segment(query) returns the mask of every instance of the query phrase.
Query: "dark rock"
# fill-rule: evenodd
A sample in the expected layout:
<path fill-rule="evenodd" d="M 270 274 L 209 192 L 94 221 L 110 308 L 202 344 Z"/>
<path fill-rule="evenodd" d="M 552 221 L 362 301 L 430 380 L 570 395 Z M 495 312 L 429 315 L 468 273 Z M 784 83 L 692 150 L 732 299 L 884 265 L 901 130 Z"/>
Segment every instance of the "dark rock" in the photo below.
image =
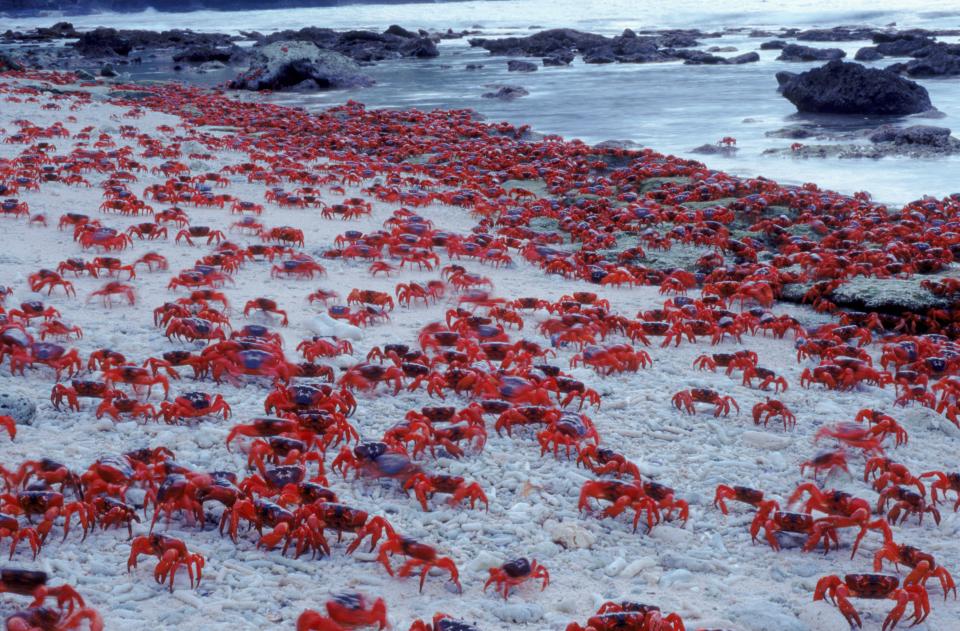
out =
<path fill-rule="evenodd" d="M 690 65 L 713 65 L 722 64 L 727 61 L 722 57 L 714 55 L 698 50 L 678 50 L 674 51 L 677 56 L 683 59 L 685 64 Z"/>
<path fill-rule="evenodd" d="M 627 28 L 622 32 L 621 37 L 627 39 L 631 38 L 636 38 L 637 36 L 635 32 L 631 29 Z"/>
<path fill-rule="evenodd" d="M 116 29 L 108 28 L 98 28 L 82 34 L 74 45 L 81 55 L 87 57 L 100 57 L 127 56 L 134 47 L 128 38 L 121 36 Z"/>
<path fill-rule="evenodd" d="M 493 99 L 510 100 L 529 95 L 529 92 L 524 88 L 517 86 L 512 86 L 503 85 L 499 86 L 490 86 L 499 88 L 494 92 L 487 92 L 480 95 L 484 98 Z"/>
<path fill-rule="evenodd" d="M 83 69 L 79 69 L 74 72 L 78 79 L 85 81 L 90 81 L 96 79 L 95 75 Z"/>
<path fill-rule="evenodd" d="M 800 112 L 819 113 L 876 115 L 904 115 L 922 112 L 933 109 L 927 90 L 921 86 L 890 71 L 867 68 L 859 64 L 844 62 L 838 60 L 800 74 L 780 72 L 777 76 L 783 96 L 792 102 Z"/>
<path fill-rule="evenodd" d="M 509 60 L 507 63 L 507 70 L 511 72 L 535 72 L 538 68 L 536 64 L 532 62 L 521 60 Z"/>
<path fill-rule="evenodd" d="M 875 30 L 863 27 L 845 27 L 839 26 L 828 29 L 812 29 L 806 30 L 796 33 L 796 38 L 801 41 L 820 41 L 825 42 L 848 41 L 866 40 L 872 38 Z"/>
<path fill-rule="evenodd" d="M 118 76 L 117 72 L 112 65 L 108 64 L 104 64 L 101 68 L 99 74 L 101 76 L 110 78 Z"/>
<path fill-rule="evenodd" d="M 20 61 L 5 53 L 0 53 L 0 71 L 20 71 L 24 70 L 24 67 Z"/>
<path fill-rule="evenodd" d="M 949 143 L 951 130 L 947 128 L 923 125 L 918 125 L 901 128 L 890 125 L 885 125 L 872 132 L 868 137 L 870 141 L 875 143 L 888 142 L 899 144 L 911 144 L 931 146 L 943 146 Z"/>
<path fill-rule="evenodd" d="M 617 61 L 617 57 L 611 48 L 604 48 L 592 50 L 583 54 L 583 62 L 589 64 L 602 64 L 613 63 Z"/>
<path fill-rule="evenodd" d="M 362 72 L 355 62 L 334 51 L 322 50 L 312 43 L 303 41 L 281 41 L 257 48 L 250 68 L 230 82 L 229 87 L 235 89 L 258 90 L 298 90 L 371 86 L 375 82 Z"/>
<path fill-rule="evenodd" d="M 419 37 L 400 47 L 400 52 L 403 57 L 420 58 L 433 58 L 439 56 L 439 51 L 433 40 L 427 37 Z"/>
<path fill-rule="evenodd" d="M 722 53 L 735 52 L 739 49 L 733 46 L 713 46 L 706 49 L 706 52 L 711 53 Z"/>
<path fill-rule="evenodd" d="M 781 55 L 776 58 L 782 61 L 802 62 L 815 61 L 829 61 L 844 58 L 846 53 L 842 50 L 837 48 L 817 48 L 794 44 L 789 44 L 782 48 Z"/>
<path fill-rule="evenodd" d="M 878 51 L 876 47 L 862 47 L 856 53 L 854 59 L 858 61 L 874 61 L 883 58 L 883 55 Z"/>
<path fill-rule="evenodd" d="M 764 133 L 768 137 L 774 137 L 792 139 L 804 139 L 813 136 L 813 132 L 803 127 L 788 127 Z"/>
<path fill-rule="evenodd" d="M 582 52 L 611 44 L 611 40 L 603 36 L 569 29 L 553 29 L 540 32 L 527 37 L 513 37 L 496 39 L 476 38 L 468 40 L 471 46 L 484 48 L 494 55 L 520 55 L 540 57 L 548 56 L 565 51 L 578 50 Z"/>
<path fill-rule="evenodd" d="M 214 61 L 225 63 L 236 61 L 238 57 L 242 57 L 243 53 L 239 47 L 233 45 L 231 48 L 223 49 L 210 46 L 194 46 L 174 54 L 172 58 L 176 62 L 185 62 L 195 64 L 200 64 Z"/>
<path fill-rule="evenodd" d="M 465 65 L 465 70 L 472 71 L 479 70 L 483 68 L 485 64 L 480 64 L 470 63 Z"/>
<path fill-rule="evenodd" d="M 691 153 L 710 155 L 719 155 L 732 156 L 738 151 L 737 147 L 733 146 L 723 146 L 716 144 L 707 143 L 697 147 L 691 150 Z"/>
<path fill-rule="evenodd" d="M 416 38 L 418 35 L 398 25 L 395 24 L 388 27 L 384 32 L 384 34 L 407 38 Z"/>
<path fill-rule="evenodd" d="M 750 52 L 725 59 L 727 64 L 736 65 L 757 62 L 761 59 L 757 52 Z"/>
<path fill-rule="evenodd" d="M 781 50 L 790 44 L 786 41 L 780 40 L 774 40 L 761 43 L 760 48 L 762 50 Z"/>
<path fill-rule="evenodd" d="M 929 77 L 952 76 L 960 75 L 960 51 L 956 54 L 952 54 L 952 48 L 944 46 L 936 46 L 923 57 L 909 61 L 905 64 L 897 64 L 889 69 L 898 72 L 904 72 L 912 77 Z"/>
<path fill-rule="evenodd" d="M 918 51 L 935 43 L 931 38 L 920 36 L 914 36 L 906 34 L 899 38 L 881 42 L 876 44 L 876 49 L 880 54 L 888 56 L 912 56 Z"/>
<path fill-rule="evenodd" d="M 575 54 L 571 51 L 562 51 L 543 58 L 542 62 L 544 66 L 562 66 L 569 65 L 575 59 Z"/>

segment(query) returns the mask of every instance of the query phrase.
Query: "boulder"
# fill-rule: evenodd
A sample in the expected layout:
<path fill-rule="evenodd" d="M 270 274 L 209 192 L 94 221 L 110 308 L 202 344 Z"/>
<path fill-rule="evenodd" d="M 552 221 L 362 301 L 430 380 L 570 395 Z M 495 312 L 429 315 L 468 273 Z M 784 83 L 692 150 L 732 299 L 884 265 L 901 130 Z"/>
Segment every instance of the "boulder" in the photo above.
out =
<path fill-rule="evenodd" d="M 396 36 L 406 38 L 417 38 L 418 35 L 398 25 L 394 24 L 389 26 L 384 32 L 384 34 Z"/>
<path fill-rule="evenodd" d="M 758 53 L 754 51 L 725 59 L 727 64 L 736 65 L 757 62 L 761 59 Z"/>
<path fill-rule="evenodd" d="M 133 48 L 131 41 L 116 30 L 111 28 L 98 28 L 81 34 L 74 46 L 81 55 L 87 57 L 100 57 L 127 56 Z"/>
<path fill-rule="evenodd" d="M 535 72 L 538 68 L 536 64 L 532 62 L 521 60 L 509 60 L 507 63 L 507 70 L 511 72 Z"/>
<path fill-rule="evenodd" d="M 888 56 L 913 56 L 916 52 L 933 44 L 934 40 L 925 36 L 908 33 L 904 33 L 894 37 L 880 38 L 879 43 L 875 37 L 874 40 L 877 49 L 880 54 Z"/>
<path fill-rule="evenodd" d="M 601 48 L 592 50 L 583 54 L 583 62 L 589 64 L 602 64 L 613 63 L 617 61 L 617 57 L 611 48 Z"/>
<path fill-rule="evenodd" d="M 679 50 L 674 52 L 680 58 L 684 59 L 684 63 L 688 65 L 714 65 L 723 64 L 727 61 L 722 57 L 698 50 Z"/>
<path fill-rule="evenodd" d="M 951 130 L 947 128 L 924 125 L 917 125 L 901 128 L 890 125 L 885 125 L 872 132 L 868 137 L 870 141 L 875 143 L 886 142 L 892 142 L 898 144 L 912 144 L 930 146 L 943 146 L 949 143 Z"/>
<path fill-rule="evenodd" d="M 318 89 L 356 87 L 366 87 L 374 84 L 373 79 L 363 73 L 355 62 L 336 52 L 321 49 L 311 42 L 299 41 L 279 41 L 256 49 L 250 68 L 230 82 L 229 87 L 233 89 L 260 90 Z"/>
<path fill-rule="evenodd" d="M 527 37 L 512 37 L 495 39 L 475 38 L 468 40 L 471 46 L 483 48 L 495 55 L 517 55 L 542 57 L 565 51 L 575 50 L 584 51 L 610 44 L 611 40 L 603 36 L 569 29 L 553 29 L 543 31 Z"/>
<path fill-rule="evenodd" d="M 904 72 L 911 77 L 929 77 L 952 76 L 960 75 L 960 50 L 954 53 L 954 47 L 936 46 L 929 50 L 925 56 L 910 61 L 905 64 L 898 64 L 890 69 L 900 72 Z"/>
<path fill-rule="evenodd" d="M 863 47 L 856 52 L 854 59 L 858 61 L 874 61 L 882 58 L 884 56 L 878 51 L 877 47 Z"/>
<path fill-rule="evenodd" d="M 480 95 L 484 98 L 506 100 L 511 100 L 529 95 L 529 92 L 525 89 L 519 86 L 500 85 L 502 86 L 490 86 L 498 89 L 493 92 L 487 92 Z"/>
<path fill-rule="evenodd" d="M 846 54 L 843 50 L 836 48 L 818 48 L 794 44 L 788 44 L 782 48 L 780 56 L 776 59 L 783 61 L 801 62 L 816 61 L 829 61 L 843 58 Z"/>
<path fill-rule="evenodd" d="M 853 41 L 869 39 L 874 35 L 873 29 L 862 27 L 849 27 L 839 26 L 834 28 L 824 29 L 810 29 L 796 33 L 796 39 L 803 41 Z"/>
<path fill-rule="evenodd" d="M 173 54 L 173 61 L 178 62 L 184 62 L 192 64 L 202 64 L 210 62 L 218 62 L 226 64 L 243 56 L 242 49 L 236 46 L 232 46 L 229 48 L 219 48 L 211 46 L 193 46 Z"/>
<path fill-rule="evenodd" d="M 774 40 L 761 43 L 760 48 L 762 50 L 781 50 L 790 44 L 786 41 L 780 40 Z"/>
<path fill-rule="evenodd" d="M 472 71 L 479 70 L 483 68 L 485 64 L 480 64 L 470 63 L 465 65 L 465 70 Z"/>
<path fill-rule="evenodd" d="M 800 112 L 813 113 L 875 115 L 905 115 L 923 112 L 933 109 L 927 90 L 916 83 L 887 70 L 873 69 L 857 64 L 837 60 L 800 74 L 781 72 L 776 75 L 783 96 L 792 102 Z"/>
<path fill-rule="evenodd" d="M 11 389 L 0 392 L 0 415 L 9 416 L 13 418 L 16 424 L 28 424 L 33 420 L 36 415 L 36 405 L 30 396 L 24 391 Z"/>
<path fill-rule="evenodd" d="M 111 64 L 104 64 L 101 68 L 99 72 L 100 76 L 110 78 L 117 77 L 119 73 L 115 70 Z"/>
<path fill-rule="evenodd" d="M 4 53 L 0 53 L 0 71 L 20 71 L 24 70 L 24 66 L 16 59 L 9 55 Z"/>
<path fill-rule="evenodd" d="M 574 60 L 575 56 L 574 52 L 567 50 L 569 51 L 560 51 L 549 56 L 543 58 L 542 62 L 544 66 L 562 66 L 569 65 Z"/>

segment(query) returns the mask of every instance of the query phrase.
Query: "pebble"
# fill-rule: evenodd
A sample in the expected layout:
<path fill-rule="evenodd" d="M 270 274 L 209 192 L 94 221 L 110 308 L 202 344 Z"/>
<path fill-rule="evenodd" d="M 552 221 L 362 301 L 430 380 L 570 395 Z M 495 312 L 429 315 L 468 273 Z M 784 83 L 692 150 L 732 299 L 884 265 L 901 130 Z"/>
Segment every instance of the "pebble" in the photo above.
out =
<path fill-rule="evenodd" d="M 656 566 L 656 562 L 653 558 L 645 557 L 633 561 L 624 566 L 620 574 L 620 575 L 626 578 L 632 578 L 639 574 L 645 570 Z"/>
<path fill-rule="evenodd" d="M 664 573 L 660 578 L 659 583 L 660 587 L 665 588 L 669 588 L 678 584 L 691 583 L 694 579 L 694 574 L 688 570 L 684 569 L 676 569 Z M 772 629 L 777 627 L 768 627 Z"/>
<path fill-rule="evenodd" d="M 777 450 L 777 451 L 789 448 L 792 443 L 792 437 L 765 432 L 751 431 L 744 431 L 741 436 L 742 441 L 748 445 L 760 449 Z"/>
<path fill-rule="evenodd" d="M 24 392 L 17 389 L 13 389 L 0 393 L 0 415 L 4 415 L 12 417 L 17 424 L 22 424 L 29 425 L 34 419 L 36 415 L 36 405 L 30 397 Z"/>
<path fill-rule="evenodd" d="M 607 576 L 612 577 L 616 576 L 621 573 L 624 568 L 627 564 L 626 560 L 622 557 L 618 557 L 604 568 L 604 572 Z"/>
<path fill-rule="evenodd" d="M 591 533 L 578 524 L 569 522 L 558 524 L 547 531 L 550 537 L 553 542 L 567 549 L 588 549 L 594 544 L 596 537 Z"/>
<path fill-rule="evenodd" d="M 528 603 L 514 602 L 502 603 L 498 602 L 495 604 L 491 604 L 488 608 L 489 612 L 501 621 L 517 624 L 527 624 L 535 622 L 543 618 L 544 612 L 543 607 L 536 603 Z"/>

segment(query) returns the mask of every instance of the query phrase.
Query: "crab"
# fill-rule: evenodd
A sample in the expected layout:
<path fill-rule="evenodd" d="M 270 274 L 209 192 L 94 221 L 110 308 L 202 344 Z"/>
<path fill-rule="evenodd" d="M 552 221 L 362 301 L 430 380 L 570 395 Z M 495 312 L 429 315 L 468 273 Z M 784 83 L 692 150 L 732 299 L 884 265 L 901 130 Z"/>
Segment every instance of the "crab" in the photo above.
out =
<path fill-rule="evenodd" d="M 678 614 L 672 613 L 664 615 L 660 608 L 656 606 L 624 601 L 619 603 L 608 601 L 599 608 L 595 615 L 589 618 L 584 627 L 575 622 L 566 626 L 566 631 L 684 631 L 685 627 L 681 618 Z"/>
<path fill-rule="evenodd" d="M 367 290 L 353 289 L 348 296 L 347 300 L 347 304 L 371 304 L 392 311 L 395 306 L 393 299 L 389 294 L 382 292 Z"/>
<path fill-rule="evenodd" d="M 451 581 L 456 585 L 458 591 L 462 591 L 458 570 L 452 559 L 438 555 L 435 548 L 412 539 L 393 534 L 379 547 L 377 560 L 381 563 L 390 575 L 395 575 L 390 563 L 390 556 L 398 553 L 408 557 L 406 563 L 397 571 L 397 575 L 401 577 L 409 576 L 415 568 L 420 567 L 420 591 L 422 591 L 426 576 L 430 569 L 435 567 L 449 572 Z"/>
<path fill-rule="evenodd" d="M 224 420 L 229 419 L 232 410 L 219 393 L 212 397 L 208 393 L 196 392 L 189 392 L 176 397 L 172 403 L 166 401 L 161 404 L 159 415 L 163 417 L 166 423 L 173 423 L 178 418 L 195 418 L 222 413 Z"/>
<path fill-rule="evenodd" d="M 427 502 L 428 498 L 436 493 L 444 493 L 453 494 L 449 504 L 455 505 L 468 498 L 472 509 L 478 500 L 488 507 L 488 499 L 477 482 L 467 483 L 462 477 L 445 475 L 428 475 L 421 472 L 413 475 L 404 484 L 404 490 L 413 489 L 424 511 L 428 511 Z"/>
<path fill-rule="evenodd" d="M 128 560 L 128 572 L 131 567 L 136 567 L 139 556 L 143 554 L 153 554 L 160 560 L 154 571 L 154 578 L 159 583 L 164 583 L 169 575 L 169 590 L 173 592 L 174 580 L 177 571 L 181 565 L 186 567 L 190 578 L 191 588 L 198 586 L 202 577 L 202 569 L 205 564 L 204 557 L 197 553 L 190 553 L 186 545 L 182 540 L 157 534 L 136 537 L 131 544 L 131 550 Z M 196 586 L 193 580 L 196 573 Z"/>
<path fill-rule="evenodd" d="M 280 265 L 274 265 L 271 269 L 271 278 L 275 278 L 279 276 L 294 277 L 302 279 L 313 279 L 315 274 L 322 276 L 326 276 L 326 269 L 321 265 L 311 259 L 303 258 L 296 258 L 284 261 Z M 306 255 L 299 255 L 302 257 Z"/>
<path fill-rule="evenodd" d="M 927 503 L 921 495 L 908 488 L 900 486 L 890 486 L 881 491 L 876 508 L 878 513 L 882 513 L 886 508 L 888 502 L 892 500 L 894 504 L 887 513 L 887 518 L 894 524 L 903 512 L 902 523 L 912 514 L 917 514 L 921 525 L 924 513 L 929 512 L 933 517 L 935 522 L 939 525 L 941 517 L 939 512 L 934 503 Z"/>
<path fill-rule="evenodd" d="M 656 501 L 646 493 L 644 486 L 640 481 L 624 482 L 613 480 L 586 481 L 581 488 L 578 505 L 579 511 L 590 510 L 589 499 L 604 500 L 613 503 L 603 511 L 603 516 L 615 518 L 629 508 L 634 510 L 633 527 L 635 533 L 642 514 L 646 510 L 648 531 L 653 529 L 654 525 L 661 521 L 661 514 Z"/>
<path fill-rule="evenodd" d="M 933 504 L 939 503 L 938 490 L 943 494 L 943 501 L 946 501 L 946 497 L 947 491 L 952 491 L 957 493 L 958 497 L 954 506 L 955 513 L 960 507 L 960 473 L 947 473 L 940 471 L 933 471 L 924 473 L 919 476 L 921 479 L 931 477 L 936 479 L 931 485 L 931 499 Z"/>
<path fill-rule="evenodd" d="M 153 375 L 145 368 L 134 365 L 121 365 L 123 366 L 112 367 L 102 372 L 106 383 L 111 384 L 118 382 L 132 385 L 135 392 L 146 385 L 148 397 L 154 385 L 159 385 L 163 388 L 165 400 L 169 395 L 169 380 L 163 375 Z"/>
<path fill-rule="evenodd" d="M 72 614 L 76 607 L 85 608 L 85 602 L 72 586 L 66 584 L 57 586 L 48 586 L 49 575 L 45 572 L 41 571 L 10 568 L 0 568 L 0 593 L 7 593 L 33 597 L 34 599 L 29 606 L 36 607 L 43 605 L 48 598 L 56 598 L 58 608 L 62 612 L 65 608 L 67 614 Z"/>
<path fill-rule="evenodd" d="M 900 588 L 898 577 L 880 574 L 846 574 L 843 579 L 835 575 L 826 576 L 820 579 L 816 586 L 813 599 L 817 601 L 828 598 L 837 606 L 851 627 L 862 627 L 862 622 L 859 614 L 849 601 L 851 597 L 870 599 L 891 599 L 897 603 L 883 622 L 882 630 L 886 631 L 895 627 L 905 612 L 907 605 L 912 603 L 914 624 L 920 624 L 929 614 L 930 609 L 927 591 L 920 585 L 911 585 Z"/>
<path fill-rule="evenodd" d="M 28 277 L 28 281 L 31 291 L 39 292 L 46 288 L 47 290 L 47 296 L 51 294 L 54 288 L 58 286 L 62 288 L 67 296 L 71 295 L 76 296 L 76 292 L 71 282 L 63 279 L 61 275 L 62 271 L 59 267 L 57 272 L 47 269 L 42 269 Z"/>
<path fill-rule="evenodd" d="M 95 415 L 99 419 L 108 414 L 113 420 L 118 422 L 122 419 L 123 415 L 128 415 L 134 417 L 141 417 L 148 421 L 157 418 L 157 414 L 156 410 L 152 404 L 139 402 L 135 399 L 131 399 L 120 393 L 113 390 L 109 396 L 104 398 L 100 405 L 96 409 Z"/>
<path fill-rule="evenodd" d="M 393 366 L 387 367 L 381 365 L 366 363 L 360 363 L 347 370 L 340 380 L 339 385 L 349 388 L 368 390 L 374 390 L 379 383 L 394 384 L 394 395 L 398 394 L 403 388 L 402 378 L 403 374 L 401 369 Z"/>
<path fill-rule="evenodd" d="M 124 297 L 131 306 L 136 303 L 136 299 L 134 289 L 131 285 L 117 281 L 111 281 L 106 284 L 100 289 L 92 292 L 88 298 L 87 302 L 97 297 L 101 297 L 105 307 L 112 307 L 112 296 L 117 295 Z"/>
<path fill-rule="evenodd" d="M 282 316 L 281 326 L 287 326 L 289 321 L 286 311 L 281 310 L 274 300 L 263 298 L 257 298 L 246 302 L 244 309 L 244 316 L 249 316 L 250 311 L 255 310 L 259 310 L 268 313 L 276 314 Z"/>
<path fill-rule="evenodd" d="M 841 469 L 849 474 L 849 469 L 847 464 L 846 455 L 842 450 L 837 450 L 833 451 L 825 451 L 817 453 L 812 459 L 803 462 L 800 466 L 801 475 L 803 475 L 807 467 L 814 469 L 814 479 L 816 480 L 819 472 L 823 470 L 827 470 L 829 475 L 834 469 Z"/>
<path fill-rule="evenodd" d="M 432 624 L 420 619 L 415 620 L 408 631 L 480 631 L 476 627 L 461 620 L 457 620 L 442 612 L 437 612 L 432 619 Z"/>
<path fill-rule="evenodd" d="M 783 532 L 807 535 L 807 540 L 803 549 L 808 551 L 816 548 L 818 544 L 823 543 L 825 553 L 829 551 L 832 542 L 835 548 L 839 546 L 839 542 L 836 528 L 830 521 L 816 519 L 809 513 L 784 512 L 778 509 L 775 501 L 765 501 L 760 503 L 750 528 L 751 539 L 756 542 L 761 528 L 764 529 L 766 539 L 773 550 L 779 551 L 781 547 L 776 535 Z"/>
<path fill-rule="evenodd" d="M 549 584 L 549 571 L 535 560 L 529 561 L 525 556 L 507 562 L 496 568 L 489 568 L 490 576 L 484 586 L 484 592 L 492 584 L 496 583 L 496 591 L 502 591 L 505 600 L 507 599 L 511 588 L 519 585 L 528 580 L 542 579 L 541 591 L 544 591 Z"/>
<path fill-rule="evenodd" d="M 754 405 L 752 412 L 754 422 L 757 426 L 762 422 L 765 427 L 772 418 L 780 417 L 782 421 L 785 430 L 796 426 L 796 416 L 789 410 L 785 404 L 778 400 L 767 398 L 765 402 L 759 402 Z"/>
<path fill-rule="evenodd" d="M 627 475 L 640 480 L 640 473 L 636 464 L 628 460 L 625 456 L 610 449 L 600 448 L 594 444 L 589 444 L 581 448 L 577 457 L 577 466 L 583 465 L 597 475 L 613 474 L 618 476 Z"/>
<path fill-rule="evenodd" d="M 957 597 L 957 589 L 951 574 L 943 566 L 938 564 L 932 555 L 912 546 L 897 544 L 893 541 L 889 541 L 874 554 L 874 571 L 881 571 L 884 560 L 892 562 L 896 568 L 901 564 L 905 565 L 912 570 L 903 581 L 903 586 L 916 585 L 926 587 L 926 581 L 935 576 L 939 581 L 946 600 L 951 590 Z"/>
<path fill-rule="evenodd" d="M 59 410 L 65 398 L 69 408 L 80 412 L 79 398 L 92 398 L 107 399 L 116 394 L 107 383 L 102 382 L 79 380 L 72 380 L 70 386 L 58 383 L 53 386 L 51 393 L 51 402 L 55 409 Z"/>
<path fill-rule="evenodd" d="M 697 389 L 684 390 L 675 394 L 672 399 L 673 405 L 679 410 L 685 410 L 692 415 L 696 413 L 694 402 L 708 403 L 715 406 L 714 412 L 714 416 L 728 415 L 732 406 L 736 408 L 739 415 L 739 406 L 735 400 L 730 396 L 722 395 L 710 389 L 696 388 Z"/>
<path fill-rule="evenodd" d="M 729 499 L 748 504 L 758 509 L 763 502 L 773 502 L 774 507 L 779 508 L 775 501 L 767 499 L 762 491 L 748 487 L 742 486 L 730 486 L 722 484 L 717 486 L 713 503 L 725 515 L 730 514 L 725 500 Z"/>

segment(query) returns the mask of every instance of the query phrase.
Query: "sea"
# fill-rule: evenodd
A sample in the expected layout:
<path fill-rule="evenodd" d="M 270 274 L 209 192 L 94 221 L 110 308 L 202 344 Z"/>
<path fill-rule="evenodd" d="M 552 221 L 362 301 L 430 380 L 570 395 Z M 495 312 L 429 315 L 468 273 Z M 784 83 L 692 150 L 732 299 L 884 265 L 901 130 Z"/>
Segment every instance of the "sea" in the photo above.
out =
<path fill-rule="evenodd" d="M 108 13 L 68 17 L 77 28 L 109 27 L 163 29 L 183 28 L 213 32 L 272 31 L 313 26 L 341 29 L 383 29 L 392 24 L 435 31 L 482 31 L 477 37 L 524 36 L 546 28 L 567 27 L 611 36 L 629 29 L 697 28 L 705 32 L 743 29 L 703 41 L 706 46 L 735 47 L 727 56 L 758 50 L 760 62 L 736 66 L 696 66 L 679 63 L 588 65 L 578 58 L 570 67 L 542 67 L 531 73 L 507 72 L 505 59 L 470 46 L 466 38 L 442 41 L 437 59 L 382 62 L 365 70 L 378 82 L 372 88 L 270 96 L 270 100 L 318 111 L 352 99 L 377 108 L 472 108 L 491 120 L 530 125 L 535 131 L 593 143 L 611 140 L 629 141 L 667 153 L 699 160 L 712 167 L 745 177 L 765 176 L 785 183 L 810 183 L 846 193 L 868 191 L 878 200 L 895 205 L 927 195 L 940 197 L 960 191 L 960 156 L 931 159 L 888 157 L 880 159 L 801 158 L 791 155 L 768 155 L 765 150 L 787 148 L 793 141 L 768 134 L 787 126 L 803 125 L 832 134 L 858 131 L 886 123 L 902 126 L 921 124 L 950 127 L 960 138 L 960 77 L 918 80 L 929 92 L 938 115 L 884 119 L 860 117 L 813 117 L 800 115 L 777 91 L 776 73 L 781 70 L 800 72 L 820 64 L 776 61 L 779 50 L 761 51 L 758 46 L 771 37 L 749 37 L 750 29 L 808 28 L 847 25 L 906 28 L 960 29 L 959 0 L 906 1 L 840 0 L 833 2 L 802 0 L 477 0 L 468 2 L 397 4 L 361 4 L 322 8 L 232 11 Z M 731 156 L 693 154 L 692 149 L 727 136 L 737 138 L 737 152 Z M 531 94 L 508 102 L 481 97 L 492 85 L 521 85 Z M 2 19 L 3 28 L 24 29 L 51 24 L 57 16 Z M 850 59 L 867 41 L 803 44 L 843 48 Z M 169 68 L 144 64 L 135 75 L 168 79 Z M 178 77 L 203 83 L 221 79 L 183 72 Z M 882 67 L 903 59 L 887 59 L 867 65 Z M 465 70 L 466 64 L 483 64 L 480 70 Z"/>

